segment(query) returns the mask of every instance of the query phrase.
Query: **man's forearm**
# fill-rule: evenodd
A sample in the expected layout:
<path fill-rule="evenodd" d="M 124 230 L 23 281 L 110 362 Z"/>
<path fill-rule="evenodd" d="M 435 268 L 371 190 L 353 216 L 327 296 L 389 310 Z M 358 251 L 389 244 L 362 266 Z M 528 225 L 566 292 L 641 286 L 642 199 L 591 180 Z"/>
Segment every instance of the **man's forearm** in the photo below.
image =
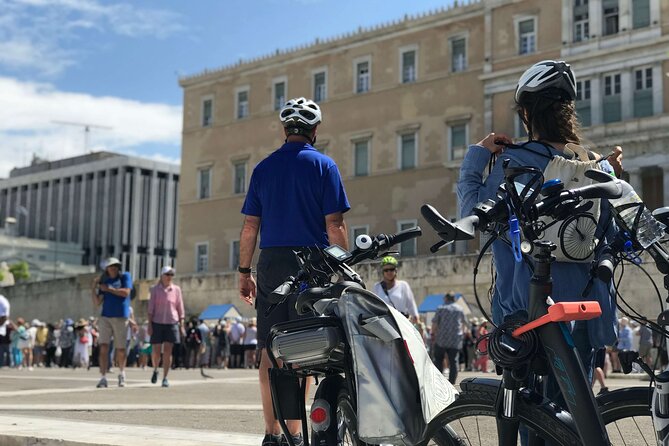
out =
<path fill-rule="evenodd" d="M 239 266 L 245 268 L 250 267 L 255 249 L 259 230 L 259 217 L 249 217 L 248 215 L 245 219 L 240 236 L 240 243 Z"/>
<path fill-rule="evenodd" d="M 338 245 L 345 249 L 348 249 L 348 244 L 347 227 L 342 214 L 339 213 L 326 216 L 326 229 L 328 236 L 328 240 L 331 245 Z"/>

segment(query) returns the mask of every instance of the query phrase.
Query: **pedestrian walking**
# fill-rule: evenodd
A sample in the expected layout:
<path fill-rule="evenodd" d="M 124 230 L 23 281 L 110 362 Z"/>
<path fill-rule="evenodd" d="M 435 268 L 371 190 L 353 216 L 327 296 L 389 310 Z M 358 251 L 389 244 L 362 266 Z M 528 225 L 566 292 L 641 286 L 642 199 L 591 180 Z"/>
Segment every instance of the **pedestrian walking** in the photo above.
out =
<path fill-rule="evenodd" d="M 268 372 L 271 364 L 265 350 L 265 341 L 272 325 L 297 318 L 294 298 L 290 298 L 267 315 L 269 294 L 290 275 L 300 270 L 294 254 L 294 248 L 318 246 L 324 247 L 334 243 L 348 249 L 347 232 L 343 214 L 350 209 L 339 171 L 334 161 L 314 148 L 318 127 L 322 119 L 320 107 L 312 100 L 297 98 L 288 101 L 280 110 L 279 117 L 286 140 L 284 145 L 258 164 L 254 169 L 242 212 L 245 216 L 240 238 L 239 279 L 240 298 L 251 306 L 256 298 L 258 347 L 262 353 L 259 374 L 265 429 L 265 435 L 262 444 L 266 446 L 278 446 L 281 440 L 279 424 L 274 415 L 269 387 Z M 300 420 L 288 420 L 288 429 L 294 436 L 296 445 L 303 445 Z M 258 285 L 253 276 L 251 267 L 258 234 L 260 234 L 260 254 L 257 265 Z"/>
<path fill-rule="evenodd" d="M 6 367 L 11 367 L 12 362 L 11 357 L 11 333 L 13 330 L 13 325 L 9 319 L 10 315 L 10 304 L 7 298 L 0 294 L 0 368 Z"/>
<path fill-rule="evenodd" d="M 244 345 L 244 368 L 255 368 L 256 364 L 257 336 L 257 318 L 253 317 L 250 320 L 248 325 L 245 330 L 243 343 Z"/>
<path fill-rule="evenodd" d="M 173 283 L 175 271 L 170 265 L 162 268 L 160 281 L 150 289 L 150 299 L 148 309 L 148 317 L 149 321 L 148 332 L 151 338 L 152 360 L 153 368 L 151 382 L 155 384 L 158 378 L 158 370 L 162 355 L 163 374 L 162 387 L 169 387 L 168 374 L 172 364 L 173 345 L 180 342 L 180 338 L 185 337 L 185 330 L 184 326 L 185 314 L 182 292 L 179 286 Z"/>
<path fill-rule="evenodd" d="M 60 330 L 59 343 L 61 354 L 59 362 L 60 367 L 63 368 L 71 367 L 72 365 L 74 345 L 76 340 L 75 337 L 73 323 L 72 319 L 67 318 L 64 322 Z"/>
<path fill-rule="evenodd" d="M 398 261 L 392 256 L 386 256 L 381 261 L 382 281 L 374 283 L 373 292 L 380 297 L 389 305 L 403 314 L 414 323 L 418 321 L 418 311 L 414 296 L 410 286 L 406 281 L 397 279 L 397 275 Z"/>
<path fill-rule="evenodd" d="M 449 365 L 449 381 L 454 385 L 456 381 L 458 372 L 458 353 L 462 349 L 463 341 L 463 330 L 467 328 L 467 323 L 464 312 L 455 302 L 455 293 L 451 291 L 445 294 L 444 299 L 444 304 L 438 308 L 432 322 L 434 362 L 435 366 L 441 371 L 443 370 L 443 362 L 445 355 L 448 359 Z"/>
<path fill-rule="evenodd" d="M 195 324 L 195 320 L 192 320 L 188 322 L 186 330 L 186 352 L 185 367 L 186 369 L 196 367 L 199 352 L 202 344 L 201 333 Z"/>
<path fill-rule="evenodd" d="M 117 364 L 119 368 L 118 387 L 125 387 L 126 343 L 128 322 L 130 315 L 130 295 L 132 288 L 132 279 L 130 273 L 122 271 L 122 263 L 118 259 L 111 257 L 104 262 L 104 273 L 93 280 L 93 287 L 92 294 L 94 307 L 102 306 L 101 315 L 98 322 L 99 336 L 98 340 L 99 348 L 99 361 L 101 377 L 97 385 L 98 388 L 108 386 L 106 375 L 109 364 L 109 353 L 110 343 L 113 336 Z"/>
<path fill-rule="evenodd" d="M 237 317 L 231 325 L 229 333 L 230 351 L 230 368 L 239 368 L 243 367 L 244 357 L 244 345 L 243 341 L 246 328 L 243 323 L 241 317 Z"/>
<path fill-rule="evenodd" d="M 637 334 L 639 337 L 639 349 L 638 347 L 639 356 L 651 369 L 653 368 L 652 349 L 653 345 L 652 336 L 652 332 L 650 328 L 645 324 L 641 324 L 638 329 Z"/>
<path fill-rule="evenodd" d="M 88 321 L 82 317 L 74 326 L 75 332 L 73 354 L 73 364 L 74 368 L 80 367 L 88 369 L 89 365 L 89 348 L 92 342 L 92 337 L 89 330 Z"/>

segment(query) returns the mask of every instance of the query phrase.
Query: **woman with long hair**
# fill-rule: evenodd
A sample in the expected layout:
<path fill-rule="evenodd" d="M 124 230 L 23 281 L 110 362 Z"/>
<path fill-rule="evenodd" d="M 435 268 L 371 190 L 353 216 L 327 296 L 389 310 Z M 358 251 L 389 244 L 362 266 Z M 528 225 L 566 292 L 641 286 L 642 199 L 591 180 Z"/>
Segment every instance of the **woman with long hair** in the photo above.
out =
<path fill-rule="evenodd" d="M 488 199 L 496 200 L 498 188 L 504 182 L 503 161 L 509 160 L 509 166 L 529 166 L 543 171 L 554 157 L 573 158 L 577 152 L 591 160 L 600 160 L 602 156 L 578 147 L 581 142 L 580 128 L 575 109 L 576 81 L 570 65 L 563 61 L 542 61 L 527 69 L 519 79 L 515 93 L 516 110 L 525 127 L 529 137 L 527 142 L 515 146 L 506 134 L 491 133 L 478 143 L 470 146 L 462 163 L 457 189 L 462 217 L 470 215 L 475 204 Z M 585 364 L 592 364 L 592 349 L 616 342 L 615 304 L 610 297 L 608 285 L 597 279 L 586 295 L 582 297 L 590 278 L 590 263 L 556 262 L 552 265 L 553 285 L 553 301 L 580 300 L 598 300 L 602 308 L 604 316 L 593 320 L 576 322 L 573 331 L 575 343 Z M 513 253 L 508 243 L 498 239 L 491 245 L 496 275 L 493 293 L 492 316 L 496 324 L 510 317 L 527 318 L 528 294 L 531 270 L 526 262 L 515 262 Z M 610 219 L 610 208 L 606 200 L 601 200 L 601 211 L 595 234 L 598 239 L 613 237 L 613 228 L 607 224 Z M 598 164 L 609 173 L 621 170 L 622 149 L 618 146 L 607 159 Z M 492 157 L 496 158 L 493 169 L 484 181 L 483 175 Z"/>

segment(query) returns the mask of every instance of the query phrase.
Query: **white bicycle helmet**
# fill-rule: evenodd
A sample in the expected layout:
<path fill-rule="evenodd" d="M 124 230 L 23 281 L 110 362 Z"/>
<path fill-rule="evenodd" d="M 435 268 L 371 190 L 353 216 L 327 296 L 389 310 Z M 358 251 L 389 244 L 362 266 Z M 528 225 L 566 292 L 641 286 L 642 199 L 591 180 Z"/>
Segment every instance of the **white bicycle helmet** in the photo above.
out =
<path fill-rule="evenodd" d="M 519 79 L 515 94 L 515 99 L 518 103 L 523 93 L 528 92 L 534 93 L 551 88 L 561 90 L 567 93 L 569 99 L 574 100 L 576 96 L 576 80 L 569 64 L 563 61 L 545 60 L 535 64 L 525 71 Z"/>
<path fill-rule="evenodd" d="M 287 101 L 280 111 L 280 119 L 284 127 L 288 128 L 295 127 L 310 129 L 321 123 L 321 111 L 319 106 L 313 101 L 303 97 L 299 97 Z"/>

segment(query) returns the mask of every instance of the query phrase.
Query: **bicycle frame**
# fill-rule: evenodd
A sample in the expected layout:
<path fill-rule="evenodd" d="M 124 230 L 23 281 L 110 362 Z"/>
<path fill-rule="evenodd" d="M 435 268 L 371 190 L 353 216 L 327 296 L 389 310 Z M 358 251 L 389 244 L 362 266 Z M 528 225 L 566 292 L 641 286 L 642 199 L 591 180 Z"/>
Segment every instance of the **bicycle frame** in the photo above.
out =
<path fill-rule="evenodd" d="M 606 430 L 584 368 L 567 327 L 562 322 L 550 322 L 535 329 L 549 365 L 557 382 L 568 409 L 572 416 L 579 434 L 584 444 L 591 445 L 606 445 L 610 444 Z M 539 250 L 535 257 L 535 270 L 529 286 L 529 319 L 533 320 L 548 314 L 548 300 L 552 293 L 552 282 L 550 268 L 553 261 L 551 254 L 551 242 L 536 242 L 535 247 Z M 503 396 L 499 405 L 498 422 L 498 435 L 500 445 L 517 445 L 519 422 L 514 416 L 515 395 L 523 383 L 512 377 L 511 373 L 505 370 L 503 377 Z"/>

